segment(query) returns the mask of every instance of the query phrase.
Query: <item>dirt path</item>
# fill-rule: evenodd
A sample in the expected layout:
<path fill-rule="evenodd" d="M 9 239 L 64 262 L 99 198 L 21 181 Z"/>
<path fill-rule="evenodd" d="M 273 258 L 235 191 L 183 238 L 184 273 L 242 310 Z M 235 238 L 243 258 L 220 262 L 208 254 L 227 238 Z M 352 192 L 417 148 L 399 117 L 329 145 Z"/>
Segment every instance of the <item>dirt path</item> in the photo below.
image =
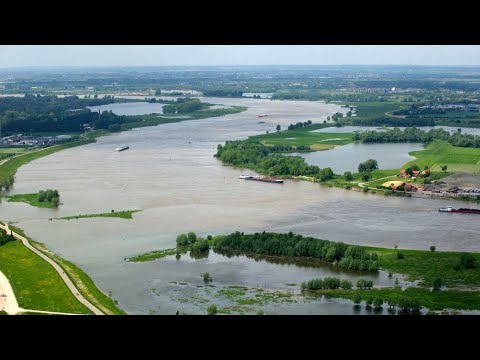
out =
<path fill-rule="evenodd" d="M 96 315 L 105 315 L 101 311 L 82 296 L 77 289 L 73 283 L 60 266 L 55 262 L 40 251 L 31 245 L 26 238 L 12 231 L 13 236 L 18 239 L 22 241 L 23 245 L 29 249 L 53 266 L 53 267 L 58 273 L 69 289 L 76 298 L 80 302 L 84 305 Z M 8 225 L 0 225 L 0 229 L 1 228 L 9 233 L 11 231 L 8 227 Z M 23 311 L 28 311 L 27 309 Z"/>
<path fill-rule="evenodd" d="M 0 271 L 0 311 L 4 311 L 10 314 L 15 314 L 21 312 L 22 310 L 18 305 L 17 301 L 12 288 L 6 276 Z"/>

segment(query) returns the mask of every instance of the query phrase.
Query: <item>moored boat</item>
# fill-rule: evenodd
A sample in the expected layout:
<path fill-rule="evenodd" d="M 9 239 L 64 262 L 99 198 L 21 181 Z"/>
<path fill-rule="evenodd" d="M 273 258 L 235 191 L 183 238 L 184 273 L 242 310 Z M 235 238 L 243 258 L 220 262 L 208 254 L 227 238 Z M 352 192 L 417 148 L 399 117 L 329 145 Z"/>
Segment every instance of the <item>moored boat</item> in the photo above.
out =
<path fill-rule="evenodd" d="M 441 208 L 437 211 L 444 212 L 450 212 L 463 213 L 480 214 L 480 209 L 476 209 L 464 208 L 454 209 L 453 207 L 449 206 L 447 207 Z"/>

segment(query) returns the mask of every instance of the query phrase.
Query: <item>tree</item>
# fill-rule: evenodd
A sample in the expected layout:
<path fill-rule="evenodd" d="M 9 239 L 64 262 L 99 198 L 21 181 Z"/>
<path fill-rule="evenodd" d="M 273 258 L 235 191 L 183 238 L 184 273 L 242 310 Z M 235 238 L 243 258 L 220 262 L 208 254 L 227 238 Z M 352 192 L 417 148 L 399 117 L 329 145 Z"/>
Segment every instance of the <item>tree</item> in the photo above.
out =
<path fill-rule="evenodd" d="M 176 239 L 177 246 L 187 246 L 189 243 L 188 238 L 186 234 L 179 234 Z"/>
<path fill-rule="evenodd" d="M 435 246 L 430 246 L 430 248 L 429 248 L 431 252 L 433 252 L 437 249 L 436 248 Z"/>
<path fill-rule="evenodd" d="M 329 180 L 332 178 L 333 178 L 334 174 L 331 168 L 329 167 L 328 167 L 320 170 L 319 175 L 319 180 L 322 182 Z"/>
<path fill-rule="evenodd" d="M 436 290 L 440 290 L 442 285 L 442 280 L 439 274 L 436 274 L 433 280 L 433 289 Z"/>
<path fill-rule="evenodd" d="M 348 290 L 352 288 L 352 283 L 350 281 L 346 280 L 341 280 L 340 285 L 341 288 L 345 290 Z"/>
<path fill-rule="evenodd" d="M 344 177 L 346 181 L 351 181 L 353 180 L 353 176 L 351 172 L 349 171 L 345 171 L 344 173 Z"/>
<path fill-rule="evenodd" d="M 365 302 L 366 306 L 366 307 L 370 308 L 373 302 L 373 298 L 372 297 L 368 297 Z"/>
<path fill-rule="evenodd" d="M 447 165 L 442 165 L 441 168 L 442 171 L 445 172 L 447 171 L 448 167 Z"/>
<path fill-rule="evenodd" d="M 397 252 L 396 255 L 397 259 L 404 259 L 404 254 L 401 252 Z"/>
<path fill-rule="evenodd" d="M 375 298 L 373 302 L 373 304 L 375 309 L 379 309 L 383 307 L 382 306 L 384 302 L 382 298 Z"/>
<path fill-rule="evenodd" d="M 419 171 L 420 169 L 418 165 L 417 164 L 413 164 L 411 167 L 412 171 L 415 170 L 415 171 Z"/>
<path fill-rule="evenodd" d="M 370 159 L 366 161 L 359 164 L 358 168 L 358 172 L 370 172 L 374 170 L 378 169 L 378 163 L 377 161 L 373 159 Z"/>
<path fill-rule="evenodd" d="M 279 125 L 276 126 L 276 131 L 280 131 L 281 130 L 281 126 Z"/>
<path fill-rule="evenodd" d="M 192 244 L 196 242 L 197 238 L 196 234 L 193 232 L 189 232 L 187 235 L 189 245 L 190 244 Z"/>
<path fill-rule="evenodd" d="M 57 197 L 53 197 L 51 201 L 51 203 L 54 207 L 58 207 L 59 205 L 59 198 Z"/>
<path fill-rule="evenodd" d="M 193 243 L 193 245 L 191 245 L 191 251 L 194 253 L 199 253 L 204 252 L 209 250 L 210 248 L 208 241 L 209 240 L 203 239 L 201 239 Z"/>
<path fill-rule="evenodd" d="M 371 173 L 370 173 L 365 172 L 361 174 L 362 181 L 366 182 L 370 180 L 371 176 Z"/>
<path fill-rule="evenodd" d="M 218 311 L 217 306 L 213 304 L 212 304 L 207 307 L 207 314 L 210 315 L 216 315 Z"/>
<path fill-rule="evenodd" d="M 362 300 L 360 295 L 359 294 L 355 294 L 353 298 L 353 300 L 354 304 L 358 305 L 360 304 Z"/>
<path fill-rule="evenodd" d="M 327 121 L 330 121 L 331 119 L 331 117 L 329 116 L 327 116 Z"/>

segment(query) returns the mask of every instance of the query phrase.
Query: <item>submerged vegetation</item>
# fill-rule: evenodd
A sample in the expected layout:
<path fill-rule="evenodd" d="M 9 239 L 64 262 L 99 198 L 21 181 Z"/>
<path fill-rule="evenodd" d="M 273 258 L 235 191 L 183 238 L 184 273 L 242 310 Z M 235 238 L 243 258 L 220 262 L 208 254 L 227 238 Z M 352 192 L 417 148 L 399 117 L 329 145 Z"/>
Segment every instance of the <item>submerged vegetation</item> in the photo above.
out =
<path fill-rule="evenodd" d="M 87 214 L 71 216 L 62 217 L 54 218 L 56 220 L 66 220 L 77 219 L 86 218 L 105 217 L 118 218 L 129 219 L 133 219 L 132 214 L 138 212 L 143 211 L 141 210 L 129 210 L 117 211 L 111 210 L 111 212 L 102 213 L 96 214 Z"/>

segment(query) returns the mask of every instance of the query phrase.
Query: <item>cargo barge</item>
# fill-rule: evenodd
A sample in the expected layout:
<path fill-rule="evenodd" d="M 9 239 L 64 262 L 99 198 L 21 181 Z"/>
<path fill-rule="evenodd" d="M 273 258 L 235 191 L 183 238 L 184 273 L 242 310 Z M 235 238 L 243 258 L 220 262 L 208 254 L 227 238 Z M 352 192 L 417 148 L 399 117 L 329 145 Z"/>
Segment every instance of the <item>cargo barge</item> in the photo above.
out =
<path fill-rule="evenodd" d="M 271 177 L 253 176 L 244 174 L 239 176 L 240 179 L 251 180 L 267 182 L 276 183 L 283 183 L 283 181 L 284 180 Z"/>
<path fill-rule="evenodd" d="M 476 209 L 464 208 L 454 209 L 453 207 L 449 206 L 447 207 L 441 208 L 437 211 L 442 212 L 448 212 L 463 213 L 480 214 L 480 209 Z"/>

